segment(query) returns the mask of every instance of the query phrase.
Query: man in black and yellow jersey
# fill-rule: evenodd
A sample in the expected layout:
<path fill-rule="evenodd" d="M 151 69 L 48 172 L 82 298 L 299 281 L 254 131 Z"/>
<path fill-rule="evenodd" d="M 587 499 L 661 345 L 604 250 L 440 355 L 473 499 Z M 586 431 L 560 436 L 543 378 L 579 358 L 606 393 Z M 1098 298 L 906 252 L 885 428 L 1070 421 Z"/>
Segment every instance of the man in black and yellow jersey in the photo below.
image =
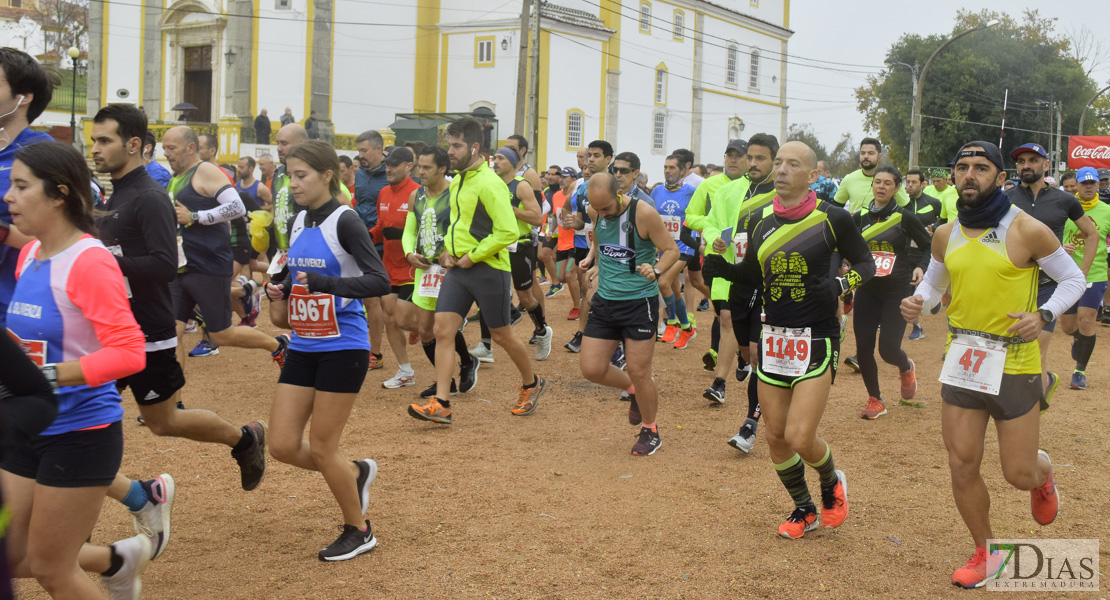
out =
<path fill-rule="evenodd" d="M 444 251 L 438 263 L 446 269 L 437 300 L 434 330 L 436 341 L 436 393 L 423 408 L 412 404 L 407 411 L 415 418 L 446 424 L 452 423 L 449 394 L 454 365 L 453 355 L 455 335 L 472 306 L 477 303 L 490 328 L 493 341 L 503 348 L 519 370 L 522 380 L 517 403 L 511 412 L 518 416 L 532 414 L 547 382 L 534 374 L 523 344 L 512 335 L 510 324 L 511 287 L 510 266 L 507 248 L 518 239 L 520 233 L 507 185 L 490 167 L 480 152 L 483 139 L 483 125 L 475 119 L 467 117 L 451 123 L 447 128 L 449 157 L 457 174 L 449 184 L 450 223 L 444 237 Z"/>
<path fill-rule="evenodd" d="M 979 587 L 1000 568 L 993 557 L 988 566 L 987 539 L 994 537 L 989 520 L 990 496 L 980 472 L 986 426 L 994 417 L 1002 471 L 1008 483 L 1021 490 L 1030 490 L 1033 517 L 1043 526 L 1056 518 L 1058 503 L 1049 455 L 1039 448 L 1039 404 L 1045 399 L 1040 374 L 1040 355 L 1037 338 L 1043 327 L 1077 301 L 1085 289 L 1084 276 L 1048 226 L 1013 205 L 1000 188 L 1006 180 L 1002 156 L 996 145 L 976 140 L 959 149 L 955 164 L 956 187 L 959 191 L 957 220 L 938 227 L 933 237 L 930 265 L 915 294 L 903 300 L 901 307 L 904 318 L 910 322 L 937 303 L 951 284 L 951 302 L 948 309 L 950 335 L 942 374 L 942 435 L 948 452 L 954 500 L 977 549 L 966 565 L 952 573 L 952 584 L 967 588 Z M 1038 305 L 1038 272 L 1046 272 L 1057 284 L 1052 296 Z"/>
<path fill-rule="evenodd" d="M 763 320 L 756 373 L 759 379 L 759 393 L 770 457 L 780 478 L 795 503 L 795 509 L 778 530 L 781 536 L 796 539 L 819 526 L 818 515 L 805 480 L 805 464 L 819 472 L 823 507 L 821 517 L 825 527 L 837 527 L 848 517 L 845 473 L 835 468 L 830 446 L 816 434 L 835 375 L 839 349 L 838 297 L 875 275 L 875 264 L 867 245 L 845 210 L 818 200 L 809 186 L 817 179 L 817 157 L 805 143 L 793 141 L 781 146 L 772 165 L 777 193 L 769 206 L 747 223 L 748 248 L 741 263 L 733 265 L 719 255 L 706 256 L 706 268 L 713 274 L 747 286 L 762 286 Z M 834 275 L 840 264 L 840 256 L 852 265 L 843 276 Z"/>

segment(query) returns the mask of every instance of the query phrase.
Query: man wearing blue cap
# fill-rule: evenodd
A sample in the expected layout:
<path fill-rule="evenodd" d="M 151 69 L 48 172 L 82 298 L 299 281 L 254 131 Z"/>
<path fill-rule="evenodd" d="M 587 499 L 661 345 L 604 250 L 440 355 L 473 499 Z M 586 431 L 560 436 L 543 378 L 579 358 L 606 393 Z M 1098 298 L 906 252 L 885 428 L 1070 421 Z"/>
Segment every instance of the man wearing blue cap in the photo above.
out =
<path fill-rule="evenodd" d="M 1013 204 L 1050 228 L 1057 238 L 1062 242 L 1066 224 L 1070 221 L 1074 222 L 1080 232 L 1089 239 L 1098 234 L 1094 222 L 1086 216 L 1077 198 L 1061 190 L 1052 187 L 1045 181 L 1048 153 L 1039 143 L 1027 143 L 1013 150 L 1010 156 L 1015 162 L 1021 184 L 1005 192 Z M 1050 403 L 1059 381 L 1058 375 L 1047 369 L 1047 353 L 1055 326 L 1053 321 L 1046 324 L 1039 336 L 1042 372 L 1045 378 L 1045 403 Z M 1038 283 L 1038 306 L 1042 305 L 1056 291 L 1056 282 L 1042 270 Z M 1085 247 L 1080 267 L 1085 276 L 1089 273 L 1094 262 L 1097 249 L 1095 243 Z"/>
<path fill-rule="evenodd" d="M 1107 289 L 1107 266 L 1104 261 L 1096 259 L 1086 276 L 1087 287 L 1079 301 L 1068 309 L 1059 319 L 1064 333 L 1073 336 L 1072 355 L 1077 362 L 1069 387 L 1075 390 L 1087 389 L 1086 368 L 1095 345 L 1096 318 L 1100 304 Z M 1093 220 L 1098 230 L 1097 240 L 1090 245 L 1096 246 L 1099 257 L 1106 252 L 1106 236 L 1110 234 L 1110 205 L 1100 202 L 1098 194 L 1098 174 L 1095 168 L 1087 166 L 1080 169 L 1076 175 L 1078 189 L 1077 196 L 1087 216 Z M 1089 237 L 1081 235 L 1077 226 L 1068 221 L 1065 228 L 1063 244 L 1077 264 L 1081 266 Z"/>

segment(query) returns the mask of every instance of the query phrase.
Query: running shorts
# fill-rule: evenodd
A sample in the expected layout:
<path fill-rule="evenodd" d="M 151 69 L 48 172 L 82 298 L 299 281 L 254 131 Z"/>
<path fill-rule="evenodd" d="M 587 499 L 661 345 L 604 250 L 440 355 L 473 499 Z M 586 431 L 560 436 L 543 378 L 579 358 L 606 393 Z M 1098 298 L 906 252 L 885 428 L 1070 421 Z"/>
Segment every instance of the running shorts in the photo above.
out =
<path fill-rule="evenodd" d="M 523 291 L 530 290 L 533 284 L 533 275 L 537 262 L 537 249 L 535 245 L 531 244 L 520 244 L 515 252 L 509 252 L 512 282 L 514 290 Z"/>
<path fill-rule="evenodd" d="M 206 326 L 209 332 L 219 332 L 231 327 L 231 298 L 230 294 L 231 276 L 222 276 L 186 272 L 179 273 L 171 286 L 176 321 L 186 322 L 193 317 L 193 308 L 198 306 L 204 317 Z"/>
<path fill-rule="evenodd" d="M 758 359 L 755 366 L 760 380 L 773 386 L 793 389 L 799 382 L 820 377 L 827 371 L 831 371 L 832 382 L 835 382 L 839 358 L 839 338 L 813 338 L 810 345 L 810 361 L 805 373 L 799 376 L 787 376 L 771 373 L 766 373 L 760 368 Z M 758 344 L 758 356 L 762 357 L 762 342 L 760 337 Z"/>
<path fill-rule="evenodd" d="M 170 348 L 146 353 L 146 365 L 143 370 L 130 376 L 117 380 L 116 385 L 118 389 L 130 388 L 137 404 L 141 406 L 154 405 L 168 400 L 186 384 L 183 371 L 176 357 L 176 349 Z"/>
<path fill-rule="evenodd" d="M 37 484 L 49 487 L 68 488 L 96 487 L 107 486 L 113 482 L 122 462 L 123 448 L 123 437 L 121 420 L 104 427 L 74 431 L 49 436 L 39 435 L 10 453 L 0 466 L 4 470 L 17 476 L 35 480 Z"/>
<path fill-rule="evenodd" d="M 455 267 L 448 270 L 441 285 L 439 296 L 436 306 L 436 312 L 456 313 L 464 318 L 476 302 L 489 328 L 496 329 L 510 325 L 511 285 L 511 277 L 509 272 L 494 268 L 487 263 L 481 262 L 467 269 Z"/>
<path fill-rule="evenodd" d="M 622 341 L 626 339 L 640 341 L 655 339 L 659 320 L 657 297 L 626 300 L 608 300 L 595 293 L 592 300 L 583 335 L 590 338 Z"/>
<path fill-rule="evenodd" d="M 1101 306 L 1103 298 L 1108 286 L 1108 282 L 1097 282 L 1095 283 L 1089 283 L 1081 297 L 1073 306 L 1066 310 L 1064 314 L 1070 315 L 1077 314 L 1079 307 L 1095 309 L 1096 310 Z"/>
<path fill-rule="evenodd" d="M 1039 405 L 1043 407 L 1044 391 L 1041 374 L 1003 374 L 997 396 L 984 392 L 975 391 L 945 384 L 941 385 L 941 399 L 950 405 L 973 410 L 985 410 L 997 421 L 1008 420 L 1023 416 Z"/>
<path fill-rule="evenodd" d="M 359 392 L 364 381 L 369 364 L 369 353 L 365 350 L 338 350 L 322 352 L 306 352 L 289 349 L 277 383 L 315 389 L 322 392 L 346 394 Z"/>

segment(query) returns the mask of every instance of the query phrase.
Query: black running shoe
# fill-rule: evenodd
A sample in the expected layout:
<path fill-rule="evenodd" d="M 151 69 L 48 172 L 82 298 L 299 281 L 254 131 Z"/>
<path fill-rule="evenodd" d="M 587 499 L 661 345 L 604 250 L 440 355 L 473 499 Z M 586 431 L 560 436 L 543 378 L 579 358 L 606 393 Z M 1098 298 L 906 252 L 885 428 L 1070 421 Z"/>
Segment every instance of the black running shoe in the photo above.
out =
<path fill-rule="evenodd" d="M 253 443 L 244 450 L 237 452 L 233 449 L 231 453 L 233 458 L 237 461 L 241 471 L 241 484 L 244 491 L 252 491 L 259 485 L 264 475 L 266 467 L 266 448 L 265 444 L 266 430 L 264 422 L 256 421 L 245 426 L 248 434 L 252 437 Z"/>
<path fill-rule="evenodd" d="M 510 326 L 514 326 L 521 321 L 524 317 L 523 312 L 515 306 L 512 306 L 510 312 Z"/>
<path fill-rule="evenodd" d="M 851 356 L 845 359 L 844 364 L 846 365 L 858 373 L 860 370 L 860 368 L 857 357 Z"/>
<path fill-rule="evenodd" d="M 710 387 L 703 392 L 703 397 L 713 403 L 719 405 L 725 403 L 725 397 L 726 383 L 724 379 L 716 377 Z"/>
<path fill-rule="evenodd" d="M 634 394 L 628 394 L 624 392 L 621 399 L 624 400 L 626 394 L 630 403 L 628 413 L 629 424 L 635 426 L 642 424 L 642 417 Z"/>
<path fill-rule="evenodd" d="M 481 363 L 479 359 L 472 356 L 470 362 L 469 368 L 464 366 L 460 368 L 460 375 L 458 392 L 462 393 L 467 393 L 475 387 L 478 379 L 478 370 Z"/>
<path fill-rule="evenodd" d="M 434 381 L 430 386 L 420 393 L 420 397 L 425 399 L 430 398 L 434 396 L 437 388 L 437 385 Z M 455 395 L 459 392 L 454 379 L 452 379 L 450 389 L 450 395 Z"/>
<path fill-rule="evenodd" d="M 318 556 L 321 561 L 342 561 L 351 559 L 359 555 L 370 551 L 376 546 L 377 542 L 369 522 L 367 519 L 365 532 L 356 527 L 344 524 L 340 526 L 341 534 L 333 543 L 319 552 Z"/>
<path fill-rule="evenodd" d="M 654 431 L 645 427 L 641 427 L 637 442 L 632 449 L 632 454 L 636 456 L 647 456 L 652 454 L 661 447 L 661 439 L 657 431 Z"/>

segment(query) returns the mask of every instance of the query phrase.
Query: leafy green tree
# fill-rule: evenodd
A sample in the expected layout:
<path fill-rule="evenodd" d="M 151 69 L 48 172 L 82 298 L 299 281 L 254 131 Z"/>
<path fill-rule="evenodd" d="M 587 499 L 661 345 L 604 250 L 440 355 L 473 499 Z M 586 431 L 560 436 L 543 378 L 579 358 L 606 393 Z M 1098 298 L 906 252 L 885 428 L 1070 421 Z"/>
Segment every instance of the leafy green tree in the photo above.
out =
<path fill-rule="evenodd" d="M 801 141 L 813 149 L 819 161 L 826 161 L 829 165 L 831 174 L 835 177 L 842 177 L 849 172 L 858 168 L 857 150 L 849 133 L 843 134 L 834 148 L 830 151 L 818 139 L 812 125 L 808 123 L 794 124 L 789 126 L 786 141 Z"/>

